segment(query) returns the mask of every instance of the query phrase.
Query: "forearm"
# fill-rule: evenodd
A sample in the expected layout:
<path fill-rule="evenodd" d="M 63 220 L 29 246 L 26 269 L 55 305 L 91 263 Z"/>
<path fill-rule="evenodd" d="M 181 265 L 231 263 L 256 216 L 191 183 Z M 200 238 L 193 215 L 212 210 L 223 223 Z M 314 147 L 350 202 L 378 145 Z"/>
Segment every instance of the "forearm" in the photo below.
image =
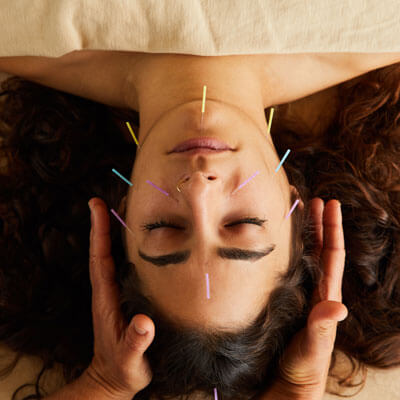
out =
<path fill-rule="evenodd" d="M 58 391 L 49 396 L 46 397 L 42 400 L 131 400 L 135 395 L 117 395 L 110 392 L 88 374 L 87 369 L 78 379 L 63 387 Z"/>
<path fill-rule="evenodd" d="M 10 74 L 14 76 L 18 76 L 28 80 L 32 80 L 42 76 L 49 67 L 51 65 L 55 62 L 56 58 L 39 56 L 15 56 L 11 57 L 0 57 L 0 71 Z"/>
<path fill-rule="evenodd" d="M 322 400 L 325 391 L 323 386 L 319 385 L 312 386 L 308 385 L 304 385 L 301 387 L 298 385 L 294 385 L 288 382 L 285 382 L 278 378 L 270 388 L 269 390 L 257 396 L 253 400 Z"/>

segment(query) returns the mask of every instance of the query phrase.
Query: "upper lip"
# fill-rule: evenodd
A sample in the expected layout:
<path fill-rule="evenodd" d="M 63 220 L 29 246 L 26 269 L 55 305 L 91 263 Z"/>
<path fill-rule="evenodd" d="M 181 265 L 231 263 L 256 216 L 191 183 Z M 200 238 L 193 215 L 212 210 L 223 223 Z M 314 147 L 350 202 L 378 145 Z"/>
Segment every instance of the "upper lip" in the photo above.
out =
<path fill-rule="evenodd" d="M 190 151 L 190 150 L 202 148 L 211 150 L 220 151 L 233 150 L 230 146 L 224 142 L 215 138 L 209 137 L 200 137 L 196 138 L 193 138 L 180 143 L 173 149 L 169 153 L 175 153 Z"/>

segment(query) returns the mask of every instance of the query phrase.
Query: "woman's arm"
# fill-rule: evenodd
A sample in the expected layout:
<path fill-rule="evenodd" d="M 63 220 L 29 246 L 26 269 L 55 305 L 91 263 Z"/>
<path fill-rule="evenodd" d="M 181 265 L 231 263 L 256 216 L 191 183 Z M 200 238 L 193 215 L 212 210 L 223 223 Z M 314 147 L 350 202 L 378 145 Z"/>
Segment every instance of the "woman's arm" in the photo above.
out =
<path fill-rule="evenodd" d="M 13 57 L 0 57 L 0 71 L 13 75 L 22 77 L 25 79 L 31 80 L 35 79 L 39 77 L 43 74 L 43 71 L 46 71 L 50 64 L 54 63 L 55 58 L 50 57 L 32 56 L 15 56 Z"/>
<path fill-rule="evenodd" d="M 376 69 L 400 62 L 400 52 L 393 52 L 391 53 L 319 53 L 285 54 L 285 59 L 282 58 L 282 54 L 269 55 L 268 62 L 263 65 L 264 82 L 270 82 L 264 86 L 264 98 L 271 100 L 273 105 L 278 105 L 295 101 L 362 75 Z M 278 93 L 279 100 L 270 98 L 272 92 Z M 275 86 L 275 90 L 270 89 Z M 265 105 L 268 102 L 264 100 Z"/>
<path fill-rule="evenodd" d="M 129 73 L 134 68 L 136 57 L 132 57 L 133 52 L 113 51 L 101 51 L 84 50 L 68 53 L 60 57 L 27 56 L 7 57 L 0 57 L 0 70 L 10 74 L 15 75 L 51 88 L 92 100 L 113 107 L 127 109 L 125 84 Z"/>

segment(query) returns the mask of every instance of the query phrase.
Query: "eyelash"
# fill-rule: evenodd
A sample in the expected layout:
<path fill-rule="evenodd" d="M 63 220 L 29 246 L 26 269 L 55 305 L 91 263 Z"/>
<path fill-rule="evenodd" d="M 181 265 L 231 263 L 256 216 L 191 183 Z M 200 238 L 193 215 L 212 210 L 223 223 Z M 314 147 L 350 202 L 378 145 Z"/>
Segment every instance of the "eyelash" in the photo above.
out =
<path fill-rule="evenodd" d="M 164 227 L 168 227 L 178 229 L 183 229 L 183 228 L 175 225 L 171 222 L 161 220 L 154 223 L 151 223 L 142 225 L 142 230 L 152 231 L 152 230 Z M 264 220 L 254 217 L 246 217 L 242 219 L 226 225 L 226 227 L 229 227 L 237 225 L 246 223 L 255 225 L 262 226 L 263 224 L 266 220 Z"/>

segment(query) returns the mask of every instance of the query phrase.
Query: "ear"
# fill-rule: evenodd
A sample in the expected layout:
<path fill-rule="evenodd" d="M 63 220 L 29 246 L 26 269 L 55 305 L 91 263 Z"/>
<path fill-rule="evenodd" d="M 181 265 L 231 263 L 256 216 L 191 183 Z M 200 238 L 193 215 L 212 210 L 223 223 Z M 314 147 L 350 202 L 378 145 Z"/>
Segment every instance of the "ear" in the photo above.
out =
<path fill-rule="evenodd" d="M 296 187 L 292 185 L 290 185 L 290 190 L 291 196 L 294 192 L 296 198 L 300 201 L 299 202 L 297 206 L 298 207 L 303 211 L 304 209 L 304 202 L 303 202 L 299 193 Z"/>
<path fill-rule="evenodd" d="M 119 206 L 118 210 L 118 214 L 121 216 L 123 216 L 125 214 L 126 208 L 127 195 L 125 195 L 122 199 Z"/>

